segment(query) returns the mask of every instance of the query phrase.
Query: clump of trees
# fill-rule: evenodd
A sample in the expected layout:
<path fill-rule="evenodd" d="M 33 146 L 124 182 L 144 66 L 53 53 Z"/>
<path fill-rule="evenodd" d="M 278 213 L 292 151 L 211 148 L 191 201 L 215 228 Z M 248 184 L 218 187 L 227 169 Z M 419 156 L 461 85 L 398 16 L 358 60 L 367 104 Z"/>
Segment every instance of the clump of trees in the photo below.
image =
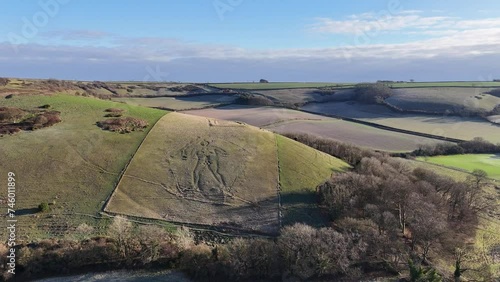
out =
<path fill-rule="evenodd" d="M 488 93 L 491 95 L 496 97 L 500 97 L 500 88 L 497 88 L 492 90 Z"/>
<path fill-rule="evenodd" d="M 262 95 L 248 94 L 245 93 L 238 96 L 238 98 L 236 101 L 237 104 L 245 105 L 260 106 L 273 106 L 275 103 L 270 99 Z"/>
<path fill-rule="evenodd" d="M 203 88 L 193 85 L 186 85 L 182 86 L 177 86 L 168 88 L 168 90 L 172 91 L 173 92 L 180 92 L 197 93 L 201 93 L 206 92 Z M 158 91 L 159 89 L 159 88 L 155 90 Z"/>
<path fill-rule="evenodd" d="M 387 84 L 383 83 L 363 83 L 361 84 L 357 84 L 354 89 L 355 93 L 355 99 L 358 101 L 363 103 L 378 104 L 384 103 L 384 100 L 392 96 L 393 95 L 393 91 Z"/>
<path fill-rule="evenodd" d="M 500 115 L 500 104 L 499 104 L 497 105 L 496 105 L 494 109 L 490 112 L 490 115 Z"/>
<path fill-rule="evenodd" d="M 5 86 L 11 81 L 7 78 L 4 78 L 0 77 L 0 86 Z"/>
<path fill-rule="evenodd" d="M 363 149 L 358 147 L 351 144 L 341 142 L 331 139 L 323 138 L 311 135 L 306 134 L 294 133 L 286 133 L 282 135 L 299 142 L 315 149 L 331 155 L 342 159 L 353 166 L 358 164 L 363 158 L 368 157 L 380 157 L 384 156 L 384 153 L 380 153 L 367 149 Z"/>
<path fill-rule="evenodd" d="M 86 224 L 82 224 L 75 229 L 71 231 L 71 235 L 82 234 L 84 238 L 76 240 L 64 239 L 52 239 L 44 240 L 34 243 L 24 244 L 16 246 L 17 262 L 16 278 L 22 281 L 56 273 L 62 275 L 85 271 L 93 271 L 129 267 L 139 267 L 149 265 L 153 263 L 167 267 L 173 267 L 177 265 L 182 247 L 176 243 L 178 234 L 167 231 L 164 227 L 153 225 L 137 225 L 122 217 L 115 217 L 109 226 L 106 236 L 91 237 L 92 227 Z M 0 269 L 5 269 L 5 261 L 0 258 Z M 3 254 L 4 245 L 0 243 L 0 254 Z"/>
<path fill-rule="evenodd" d="M 472 140 L 459 143 L 456 144 L 452 143 L 440 143 L 433 145 L 422 145 L 416 150 L 411 153 L 410 156 L 430 156 L 445 155 L 468 154 L 495 154 L 500 153 L 500 144 L 494 144 L 481 138 L 482 137 L 477 137 Z"/>
<path fill-rule="evenodd" d="M 236 239 L 231 241 L 226 245 L 218 246 L 212 248 L 202 244 L 186 250 L 182 255 L 180 262 L 181 268 L 194 279 L 203 281 L 216 279 L 223 281 L 252 281 L 288 279 L 298 279 L 302 281 L 317 278 L 334 278 L 348 277 L 353 278 L 361 274 L 353 264 L 364 254 L 367 245 L 358 237 L 352 234 L 338 232 L 332 228 L 314 228 L 304 224 L 296 224 L 284 228 L 277 240 L 257 239 Z"/>
<path fill-rule="evenodd" d="M 477 224 L 477 212 L 486 206 L 480 196 L 485 174 L 478 174 L 465 182 L 458 182 L 421 168 L 411 169 L 403 163 L 393 158 L 378 158 L 373 157 L 362 159 L 354 171 L 335 176 L 318 187 L 320 205 L 342 232 L 355 228 L 360 236 L 368 243 L 371 263 L 378 261 L 387 263 L 391 269 L 401 269 L 411 257 L 418 257 L 422 263 L 427 264 L 431 253 L 452 248 L 471 235 L 468 231 L 474 230 Z M 364 222 L 362 227 L 355 227 L 362 224 L 352 224 L 360 221 Z M 350 224 L 344 224 L 346 219 Z"/>
<path fill-rule="evenodd" d="M 124 133 L 130 133 L 134 131 L 141 130 L 148 127 L 149 123 L 145 120 L 136 118 L 128 117 L 121 117 L 123 118 L 109 119 L 97 122 L 97 126 L 98 126 L 104 130 L 115 132 Z"/>

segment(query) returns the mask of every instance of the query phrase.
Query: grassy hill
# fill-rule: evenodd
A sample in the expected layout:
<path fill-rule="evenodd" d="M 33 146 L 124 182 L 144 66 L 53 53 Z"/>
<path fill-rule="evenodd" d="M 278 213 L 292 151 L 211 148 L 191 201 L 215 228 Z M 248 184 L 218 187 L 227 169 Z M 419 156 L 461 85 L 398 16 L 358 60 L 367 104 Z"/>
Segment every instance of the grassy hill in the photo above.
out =
<path fill-rule="evenodd" d="M 12 98 L 2 100 L 2 106 L 24 109 L 36 109 L 43 105 L 50 105 L 50 110 L 61 112 L 62 122 L 47 128 L 0 137 L 0 173 L 14 171 L 21 191 L 18 195 L 17 204 L 22 239 L 61 237 L 71 234 L 84 222 L 97 227 L 107 222 L 91 218 L 102 210 L 107 198 L 113 195 L 106 211 L 147 218 L 212 225 L 229 225 L 258 231 L 275 232 L 279 226 L 278 179 L 282 180 L 281 185 L 287 222 L 310 220 L 314 201 L 309 194 L 333 173 L 348 167 L 343 162 L 288 139 L 264 130 L 234 122 L 228 122 L 212 119 L 162 111 L 92 98 L 62 94 L 52 95 L 17 95 Z M 106 110 L 111 108 L 123 110 L 123 116 L 144 119 L 150 124 L 146 130 L 123 134 L 102 130 L 95 123 L 109 118 Z M 38 205 L 43 202 L 50 204 L 50 212 L 38 214 Z M 118 185 L 122 172 L 123 177 Z M 124 171 L 130 161 L 130 166 Z"/>
<path fill-rule="evenodd" d="M 336 172 L 346 169 L 348 165 L 339 160 L 284 137 L 275 135 L 270 132 L 239 123 L 205 118 L 175 113 L 170 113 L 162 118 L 148 136 L 132 161 L 106 208 L 107 212 L 186 223 L 225 227 L 232 227 L 269 233 L 276 233 L 279 228 L 279 214 L 278 181 L 280 181 L 281 193 L 285 222 L 310 221 L 319 220 L 310 213 L 316 213 L 314 193 L 316 187 Z"/>
<path fill-rule="evenodd" d="M 331 156 L 306 146 L 300 143 L 280 135 L 276 135 L 278 151 L 280 174 L 281 199 L 283 211 L 283 223 L 287 224 L 295 222 L 304 222 L 310 224 L 320 225 L 323 223 L 317 208 L 316 187 L 321 184 L 334 173 L 342 172 L 350 168 L 347 163 Z"/>
<path fill-rule="evenodd" d="M 180 222 L 208 225 L 222 225 L 273 233 L 278 230 L 278 164 L 273 133 L 236 123 L 220 121 L 176 113 L 171 113 L 162 118 L 148 136 L 135 156 L 106 208 L 110 212 Z"/>
<path fill-rule="evenodd" d="M 34 236 L 45 238 L 64 235 L 71 232 L 79 223 L 72 215 L 83 213 L 93 215 L 100 211 L 106 199 L 111 193 L 125 165 L 131 158 L 151 127 L 166 112 L 157 110 L 132 106 L 90 98 L 62 95 L 50 96 L 16 96 L 10 99 L 2 99 L 2 106 L 30 109 L 49 104 L 52 110 L 61 112 L 62 122 L 47 128 L 31 131 L 20 132 L 14 135 L 6 135 L 0 138 L 0 174 L 5 175 L 12 170 L 16 175 L 18 188 L 16 208 L 20 227 L 19 236 L 24 239 Z M 105 131 L 96 126 L 96 122 L 105 119 L 107 108 L 118 108 L 124 110 L 123 115 L 144 119 L 151 125 L 145 130 L 124 134 Z M 51 211 L 47 214 L 35 214 L 38 206 L 41 202 L 51 203 Z"/>

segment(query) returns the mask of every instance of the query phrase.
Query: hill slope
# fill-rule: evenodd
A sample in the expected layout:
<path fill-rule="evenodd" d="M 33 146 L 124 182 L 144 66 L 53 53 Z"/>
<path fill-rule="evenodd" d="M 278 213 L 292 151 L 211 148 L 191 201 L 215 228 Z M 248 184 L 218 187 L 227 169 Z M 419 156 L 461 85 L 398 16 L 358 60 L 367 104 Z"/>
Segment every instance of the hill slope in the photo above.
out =
<path fill-rule="evenodd" d="M 179 222 L 208 225 L 221 225 L 268 232 L 276 232 L 278 228 L 278 179 L 277 160 L 274 137 L 272 133 L 236 123 L 220 121 L 176 113 L 171 113 L 162 118 L 148 136 L 135 156 L 106 208 L 108 212 Z"/>
<path fill-rule="evenodd" d="M 10 170 L 16 174 L 17 186 L 19 190 L 17 194 L 16 209 L 21 230 L 18 235 L 24 240 L 30 235 L 42 237 L 55 237 L 71 233 L 71 229 L 79 224 L 66 214 L 84 213 L 94 215 L 100 211 L 105 200 L 111 193 L 119 175 L 151 127 L 166 112 L 157 110 L 132 106 L 95 99 L 65 95 L 55 95 L 53 96 L 18 96 L 0 101 L 2 106 L 32 109 L 48 104 L 52 110 L 61 112 L 62 122 L 49 127 L 33 131 L 26 131 L 0 137 L 0 175 L 6 175 Z M 138 131 L 127 134 L 121 134 L 105 131 L 96 126 L 96 122 L 106 119 L 105 115 L 108 108 L 119 108 L 125 110 L 122 115 L 145 119 L 151 125 L 144 131 Z M 41 202 L 54 203 L 49 214 L 56 215 L 51 219 L 42 214 L 43 218 L 33 218 L 32 214 L 37 212 L 37 207 Z"/>
<path fill-rule="evenodd" d="M 350 167 L 347 163 L 288 138 L 276 134 L 278 150 L 280 170 L 280 177 L 281 199 L 283 211 L 283 223 L 286 224 L 297 222 L 304 222 L 310 224 L 320 225 L 323 223 L 322 218 L 317 208 L 316 187 L 321 184 L 335 172 L 342 172 Z"/>
<path fill-rule="evenodd" d="M 276 233 L 280 228 L 278 185 L 281 176 L 281 191 L 284 196 L 283 208 L 291 212 L 286 214 L 286 219 L 302 221 L 307 215 L 303 208 L 314 209 L 310 197 L 316 186 L 327 179 L 335 171 L 339 171 L 347 167 L 345 163 L 291 140 L 254 127 L 233 122 L 210 119 L 177 113 L 170 113 L 162 118 L 148 136 L 134 157 L 106 208 L 108 212 L 184 223 L 236 228 L 267 233 Z M 289 201 L 294 197 L 295 204 Z M 297 216 L 292 216 L 292 210 Z"/>

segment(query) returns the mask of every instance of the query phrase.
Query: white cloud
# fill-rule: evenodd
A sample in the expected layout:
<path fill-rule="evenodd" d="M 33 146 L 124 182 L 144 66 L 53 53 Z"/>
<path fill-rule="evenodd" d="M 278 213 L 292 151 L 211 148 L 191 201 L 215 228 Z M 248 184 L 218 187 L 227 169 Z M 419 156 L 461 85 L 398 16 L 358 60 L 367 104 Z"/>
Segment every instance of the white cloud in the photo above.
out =
<path fill-rule="evenodd" d="M 349 44 L 328 48 L 251 49 L 234 46 L 198 43 L 166 38 L 124 38 L 116 41 L 116 46 L 112 47 L 92 46 L 78 47 L 67 45 L 51 46 L 35 44 L 18 45 L 19 53 L 15 55 L 18 60 L 28 60 L 34 58 L 46 58 L 56 60 L 66 59 L 76 61 L 90 58 L 99 59 L 99 61 L 113 61 L 117 60 L 128 61 L 144 60 L 149 61 L 166 62 L 178 59 L 195 58 L 217 59 L 224 60 L 298 58 L 307 59 L 338 59 L 361 58 L 368 59 L 372 58 L 411 59 L 439 57 L 447 57 L 462 58 L 486 54 L 500 54 L 500 28 L 486 28 L 461 31 L 451 30 L 436 31 L 432 30 L 427 31 L 441 36 L 412 42 L 397 44 Z M 0 54 L 8 54 L 13 51 L 9 43 L 0 44 Z"/>
<path fill-rule="evenodd" d="M 463 31 L 477 29 L 496 28 L 500 28 L 500 18 L 472 19 L 473 20 L 446 16 L 423 16 L 421 11 L 404 11 L 394 15 L 380 13 L 379 15 L 371 13 L 350 16 L 344 20 L 328 18 L 317 18 L 315 23 L 309 27 L 309 32 L 328 34 L 340 34 L 355 35 L 382 32 L 396 32 L 414 34 L 419 33 L 425 35 L 437 35 L 448 34 L 452 31 Z"/>
<path fill-rule="evenodd" d="M 106 32 L 94 30 L 58 30 L 54 31 L 50 31 L 42 32 L 38 35 L 43 38 L 56 39 L 60 39 L 68 41 L 77 40 L 99 40 L 105 38 L 109 38 L 114 36 L 113 34 Z"/>
<path fill-rule="evenodd" d="M 420 69 L 428 68 L 427 73 L 437 68 L 444 74 L 447 68 L 437 64 L 453 64 L 455 68 L 460 66 L 459 62 L 466 61 L 471 65 L 464 68 L 470 73 L 478 73 L 487 68 L 489 72 L 498 73 L 499 69 L 494 63 L 500 56 L 500 18 L 473 19 L 473 20 L 439 16 L 433 17 L 423 16 L 421 11 L 406 11 L 393 17 L 380 17 L 370 13 L 352 16 L 345 20 L 322 18 L 309 30 L 329 34 L 343 34 L 353 35 L 353 39 L 340 46 L 325 48 L 248 49 L 243 47 L 218 44 L 207 44 L 171 38 L 148 37 L 144 38 L 127 38 L 96 31 L 60 31 L 44 35 L 50 37 L 54 36 L 68 43 L 59 45 L 25 44 L 17 45 L 18 53 L 14 53 L 12 46 L 8 42 L 0 43 L 0 74 L 9 76 L 9 71 L 23 65 L 27 70 L 32 63 L 39 63 L 38 68 L 44 64 L 49 68 L 52 63 L 72 67 L 77 65 L 96 66 L 95 74 L 100 73 L 97 67 L 110 68 L 122 65 L 151 65 L 162 64 L 175 65 L 186 69 L 197 70 L 208 68 L 196 62 L 213 62 L 231 72 L 230 67 L 237 64 L 241 68 L 247 67 L 258 73 L 259 70 L 265 73 L 264 65 L 271 69 L 278 68 L 286 75 L 288 66 L 294 74 L 304 73 L 308 66 L 310 72 L 319 75 L 322 64 L 337 66 L 354 74 L 358 72 L 366 77 L 368 71 L 374 76 L 378 75 L 378 69 L 387 67 L 388 62 L 400 66 L 399 71 L 403 71 L 401 64 L 409 68 L 424 62 L 428 64 Z M 410 35 L 420 35 L 427 38 L 399 44 L 374 44 L 377 32 L 404 33 Z M 87 38 L 88 46 L 75 46 L 73 38 Z M 101 39 L 111 43 L 105 46 L 93 44 Z M 459 70 L 447 69 L 452 73 Z M 418 78 L 418 72 L 411 75 Z M 372 70 L 366 70 L 368 64 Z M 304 66 L 304 71 L 297 67 Z"/>

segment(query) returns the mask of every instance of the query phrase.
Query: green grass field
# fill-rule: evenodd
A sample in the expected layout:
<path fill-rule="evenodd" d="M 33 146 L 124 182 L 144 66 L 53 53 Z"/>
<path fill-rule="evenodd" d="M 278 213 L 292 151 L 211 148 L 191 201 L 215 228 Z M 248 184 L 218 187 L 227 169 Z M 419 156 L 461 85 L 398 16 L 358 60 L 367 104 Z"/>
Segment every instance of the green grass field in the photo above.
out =
<path fill-rule="evenodd" d="M 166 113 L 163 111 L 139 107 L 90 98 L 79 97 L 60 94 L 52 96 L 17 96 L 11 99 L 2 100 L 2 106 L 16 107 L 30 109 L 50 103 L 52 110 L 61 112 L 62 122 L 51 127 L 29 132 L 21 132 L 15 135 L 0 137 L 0 173 L 5 176 L 10 170 L 16 174 L 18 193 L 16 209 L 19 213 L 19 235 L 21 239 L 27 240 L 35 236 L 41 238 L 65 236 L 85 218 L 79 217 L 75 219 L 76 214 L 96 215 L 101 209 L 106 199 L 111 193 L 120 173 L 148 132 L 151 126 L 146 131 L 121 134 L 105 131 L 96 126 L 96 122 L 105 119 L 105 109 L 113 107 L 125 110 L 124 115 L 145 119 L 152 125 Z M 31 215 L 41 202 L 55 203 L 48 214 Z"/>
<path fill-rule="evenodd" d="M 457 181 L 465 181 L 470 174 L 470 173 L 457 168 L 452 168 L 439 165 L 423 161 L 418 160 L 404 159 L 401 158 L 397 160 L 405 163 L 408 167 L 412 169 L 421 168 L 430 170 L 440 175 L 449 177 Z"/>
<path fill-rule="evenodd" d="M 500 155 L 476 154 L 478 155 L 467 154 L 469 155 L 436 156 L 438 157 L 423 157 L 418 159 L 420 160 L 432 163 L 449 167 L 454 167 L 465 170 L 471 172 L 476 169 L 480 169 L 485 171 L 488 173 L 488 177 L 500 180 Z"/>
<path fill-rule="evenodd" d="M 349 165 L 343 161 L 326 154 L 313 149 L 295 141 L 280 135 L 276 135 L 280 169 L 280 182 L 284 224 L 288 224 L 296 222 L 303 222 L 314 225 L 320 225 L 324 223 L 317 207 L 316 191 L 316 187 L 324 182 L 334 173 L 342 172 L 349 169 Z"/>

